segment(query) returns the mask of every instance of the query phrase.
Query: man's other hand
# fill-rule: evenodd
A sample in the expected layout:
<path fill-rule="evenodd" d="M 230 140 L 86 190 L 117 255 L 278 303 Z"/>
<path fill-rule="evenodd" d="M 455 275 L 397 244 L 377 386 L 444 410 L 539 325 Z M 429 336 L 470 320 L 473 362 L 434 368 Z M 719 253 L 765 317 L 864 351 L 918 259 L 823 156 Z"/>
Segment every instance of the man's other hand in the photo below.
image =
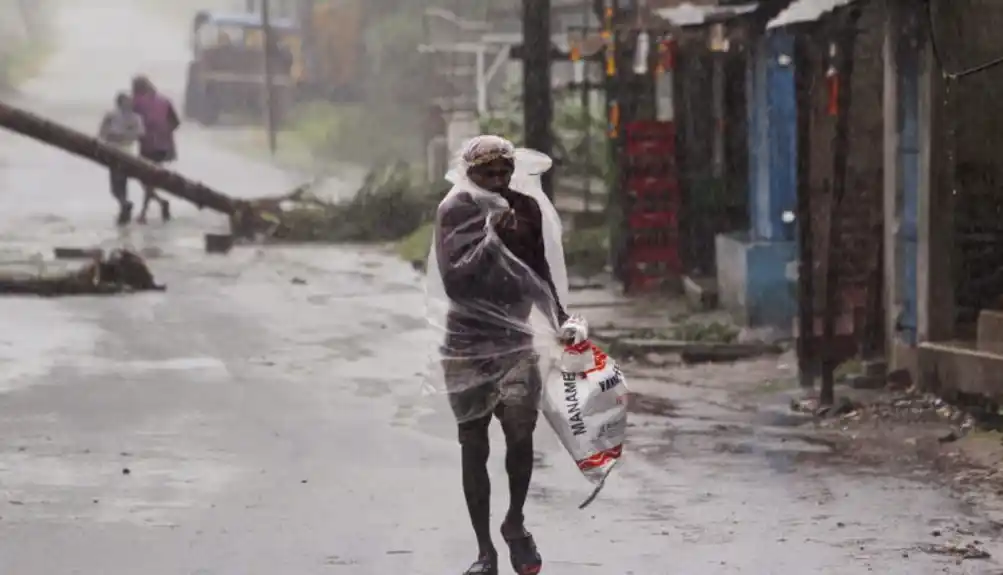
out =
<path fill-rule="evenodd" d="M 515 231 L 518 227 L 518 219 L 514 210 L 509 209 L 494 217 L 492 223 L 494 228 L 499 231 Z"/>

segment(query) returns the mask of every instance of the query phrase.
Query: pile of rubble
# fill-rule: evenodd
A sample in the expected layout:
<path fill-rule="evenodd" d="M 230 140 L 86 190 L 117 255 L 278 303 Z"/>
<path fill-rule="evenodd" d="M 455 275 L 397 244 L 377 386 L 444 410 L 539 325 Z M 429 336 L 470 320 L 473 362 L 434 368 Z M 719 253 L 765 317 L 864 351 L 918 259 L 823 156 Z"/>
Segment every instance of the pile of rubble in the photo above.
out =
<path fill-rule="evenodd" d="M 820 419 L 819 425 L 826 427 L 846 426 L 852 423 L 923 424 L 935 423 L 946 424 L 956 428 L 957 434 L 962 435 L 976 427 L 977 416 L 959 406 L 951 405 L 933 394 L 922 392 L 912 387 L 900 392 L 888 392 L 873 394 L 861 394 L 857 397 L 842 396 L 832 405 L 820 405 L 817 397 L 811 397 L 791 400 L 791 409 L 796 412 L 811 414 Z"/>

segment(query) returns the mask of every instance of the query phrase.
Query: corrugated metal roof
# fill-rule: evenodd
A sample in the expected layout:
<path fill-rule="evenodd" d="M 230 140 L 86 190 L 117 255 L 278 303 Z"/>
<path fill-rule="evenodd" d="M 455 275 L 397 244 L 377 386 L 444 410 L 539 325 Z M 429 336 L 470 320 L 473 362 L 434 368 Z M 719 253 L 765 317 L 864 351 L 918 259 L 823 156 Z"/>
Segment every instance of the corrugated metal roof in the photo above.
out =
<path fill-rule="evenodd" d="M 712 5 L 697 5 L 687 2 L 671 8 L 664 8 L 654 11 L 659 17 L 679 27 L 694 26 L 702 25 L 710 21 L 751 13 L 757 9 L 758 4 L 752 3 L 737 5 L 716 6 Z"/>
<path fill-rule="evenodd" d="M 825 14 L 852 3 L 857 0 L 796 0 L 767 25 L 767 30 L 801 23 L 818 21 Z"/>

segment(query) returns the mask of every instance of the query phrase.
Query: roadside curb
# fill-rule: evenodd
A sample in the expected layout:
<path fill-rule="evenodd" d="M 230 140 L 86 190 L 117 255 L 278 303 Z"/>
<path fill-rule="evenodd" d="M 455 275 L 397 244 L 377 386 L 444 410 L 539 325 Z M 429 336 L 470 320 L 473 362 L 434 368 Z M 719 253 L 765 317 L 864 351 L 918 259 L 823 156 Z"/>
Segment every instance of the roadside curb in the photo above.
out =
<path fill-rule="evenodd" d="M 651 339 L 631 337 L 622 331 L 604 331 L 600 330 L 593 333 L 595 340 L 602 343 L 615 355 L 626 358 L 642 359 L 650 355 L 678 355 L 684 363 L 710 363 L 731 362 L 768 355 L 781 355 L 785 350 L 784 345 L 759 342 L 741 343 L 705 342 L 664 339 Z"/>

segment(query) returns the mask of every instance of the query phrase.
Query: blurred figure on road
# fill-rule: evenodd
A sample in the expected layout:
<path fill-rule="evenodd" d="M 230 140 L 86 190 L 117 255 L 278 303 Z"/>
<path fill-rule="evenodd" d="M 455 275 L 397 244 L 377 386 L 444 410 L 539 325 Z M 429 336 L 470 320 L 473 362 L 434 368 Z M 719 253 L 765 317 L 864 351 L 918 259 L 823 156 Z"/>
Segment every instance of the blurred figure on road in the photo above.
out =
<path fill-rule="evenodd" d="M 144 76 L 136 76 L 132 83 L 133 110 L 143 118 L 145 132 L 140 141 L 139 152 L 141 157 L 160 166 L 178 159 L 174 135 L 180 124 L 180 120 L 172 102 L 158 92 L 150 80 Z M 153 186 L 144 183 L 144 201 L 137 221 L 145 224 L 147 211 L 151 201 L 156 201 L 160 204 L 162 219 L 167 222 L 170 218 L 170 209 L 169 202 L 159 196 Z"/>
<path fill-rule="evenodd" d="M 133 109 L 133 99 L 127 94 L 123 92 L 116 95 L 114 108 L 105 114 L 99 127 L 99 138 L 104 141 L 124 151 L 133 151 L 135 145 L 145 133 L 143 120 Z M 128 224 L 131 219 L 133 204 L 128 199 L 128 177 L 116 168 L 110 168 L 110 186 L 113 197 L 118 201 L 120 210 L 117 222 L 121 225 Z"/>

